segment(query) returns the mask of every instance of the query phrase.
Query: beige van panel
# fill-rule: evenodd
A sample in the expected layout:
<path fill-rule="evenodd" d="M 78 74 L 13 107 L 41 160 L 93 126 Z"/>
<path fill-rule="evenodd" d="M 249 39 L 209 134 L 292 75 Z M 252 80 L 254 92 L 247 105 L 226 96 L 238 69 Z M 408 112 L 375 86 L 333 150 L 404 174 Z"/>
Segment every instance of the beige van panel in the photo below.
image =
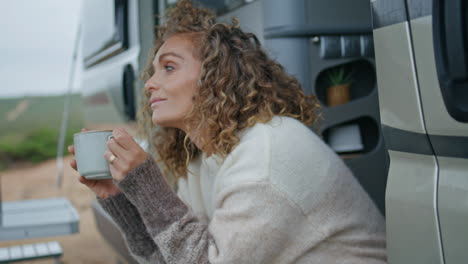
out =
<path fill-rule="evenodd" d="M 452 136 L 468 136 L 468 123 L 461 123 L 452 118 L 447 111 L 442 97 L 437 74 L 434 53 L 432 27 L 432 16 L 426 16 L 411 21 L 413 41 L 414 46 L 418 48 L 414 52 L 420 88 L 424 117 L 426 120 L 426 129 L 428 134 Z"/>
<path fill-rule="evenodd" d="M 380 28 L 374 30 L 374 41 L 376 61 L 378 65 L 376 69 L 377 73 L 378 88 L 380 109 L 381 123 L 385 125 L 413 132 L 421 133 L 425 133 L 421 109 L 419 101 L 419 94 L 417 85 L 410 41 L 408 23 L 406 22 Z"/>
<path fill-rule="evenodd" d="M 449 264 L 466 263 L 468 259 L 468 163 L 467 159 L 457 158 L 438 157 L 440 169 L 439 176 L 439 198 L 438 202 L 441 233 L 445 259 L 445 264 Z"/>
<path fill-rule="evenodd" d="M 436 208 L 437 166 L 436 160 L 433 156 L 414 154 L 389 150 L 390 158 L 390 166 L 387 184 L 386 197 L 386 216 L 387 248 L 389 263 L 401 264 L 406 263 L 416 264 L 439 263 L 443 263 L 442 257 Z"/>

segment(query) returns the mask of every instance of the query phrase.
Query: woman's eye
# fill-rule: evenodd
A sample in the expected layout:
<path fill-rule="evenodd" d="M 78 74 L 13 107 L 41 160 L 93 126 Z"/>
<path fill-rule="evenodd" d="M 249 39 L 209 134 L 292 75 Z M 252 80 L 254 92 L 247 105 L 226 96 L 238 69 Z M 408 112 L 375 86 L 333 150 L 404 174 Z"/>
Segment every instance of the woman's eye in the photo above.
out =
<path fill-rule="evenodd" d="M 175 68 L 174 67 L 166 65 L 163 67 L 167 70 L 165 71 L 171 71 Z"/>

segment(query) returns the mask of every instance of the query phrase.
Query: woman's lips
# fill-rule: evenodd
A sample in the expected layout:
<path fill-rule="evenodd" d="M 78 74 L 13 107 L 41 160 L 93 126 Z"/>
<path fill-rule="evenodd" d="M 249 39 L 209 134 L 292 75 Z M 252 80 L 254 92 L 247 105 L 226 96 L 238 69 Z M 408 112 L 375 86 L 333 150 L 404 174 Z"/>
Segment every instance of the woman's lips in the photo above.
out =
<path fill-rule="evenodd" d="M 154 98 L 156 99 L 151 99 L 150 104 L 151 102 L 151 106 L 152 108 L 159 103 L 160 103 L 167 100 L 168 99 L 158 98 Z"/>

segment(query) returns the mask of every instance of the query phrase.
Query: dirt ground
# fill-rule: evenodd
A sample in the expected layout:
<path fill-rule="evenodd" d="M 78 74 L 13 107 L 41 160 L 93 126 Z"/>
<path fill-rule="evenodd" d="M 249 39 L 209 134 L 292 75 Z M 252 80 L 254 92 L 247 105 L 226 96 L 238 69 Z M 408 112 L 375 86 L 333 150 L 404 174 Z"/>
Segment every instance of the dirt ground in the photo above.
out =
<path fill-rule="evenodd" d="M 32 166 L 8 170 L 0 173 L 2 201 L 8 201 L 55 197 L 65 197 L 69 199 L 78 211 L 80 218 L 79 233 L 71 235 L 36 239 L 0 242 L 0 247 L 57 240 L 61 245 L 64 253 L 61 259 L 63 263 L 74 264 L 115 263 L 114 255 L 97 230 L 91 207 L 91 201 L 95 199 L 94 194 L 85 186 L 78 182 L 78 174 L 68 165 L 71 158 L 70 156 L 64 159 L 64 174 L 62 188 L 56 188 L 57 172 L 57 167 L 55 159 Z M 54 263 L 53 259 L 24 262 L 20 263 L 43 264 Z"/>

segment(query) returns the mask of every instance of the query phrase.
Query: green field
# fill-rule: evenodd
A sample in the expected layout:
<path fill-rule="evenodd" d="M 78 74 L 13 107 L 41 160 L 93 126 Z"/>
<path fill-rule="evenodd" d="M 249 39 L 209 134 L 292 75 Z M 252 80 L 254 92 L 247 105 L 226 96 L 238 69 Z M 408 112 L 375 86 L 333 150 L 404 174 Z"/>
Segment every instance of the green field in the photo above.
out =
<path fill-rule="evenodd" d="M 55 157 L 57 154 L 57 147 L 64 108 L 65 96 L 48 96 L 46 97 L 27 97 L 7 99 L 0 99 L 0 170 L 5 169 L 15 162 L 21 161 L 32 162 L 38 162 Z M 78 131 L 83 127 L 83 120 L 80 95 L 76 94 L 71 96 L 70 115 L 68 124 L 66 145 L 72 144 L 72 135 Z"/>

